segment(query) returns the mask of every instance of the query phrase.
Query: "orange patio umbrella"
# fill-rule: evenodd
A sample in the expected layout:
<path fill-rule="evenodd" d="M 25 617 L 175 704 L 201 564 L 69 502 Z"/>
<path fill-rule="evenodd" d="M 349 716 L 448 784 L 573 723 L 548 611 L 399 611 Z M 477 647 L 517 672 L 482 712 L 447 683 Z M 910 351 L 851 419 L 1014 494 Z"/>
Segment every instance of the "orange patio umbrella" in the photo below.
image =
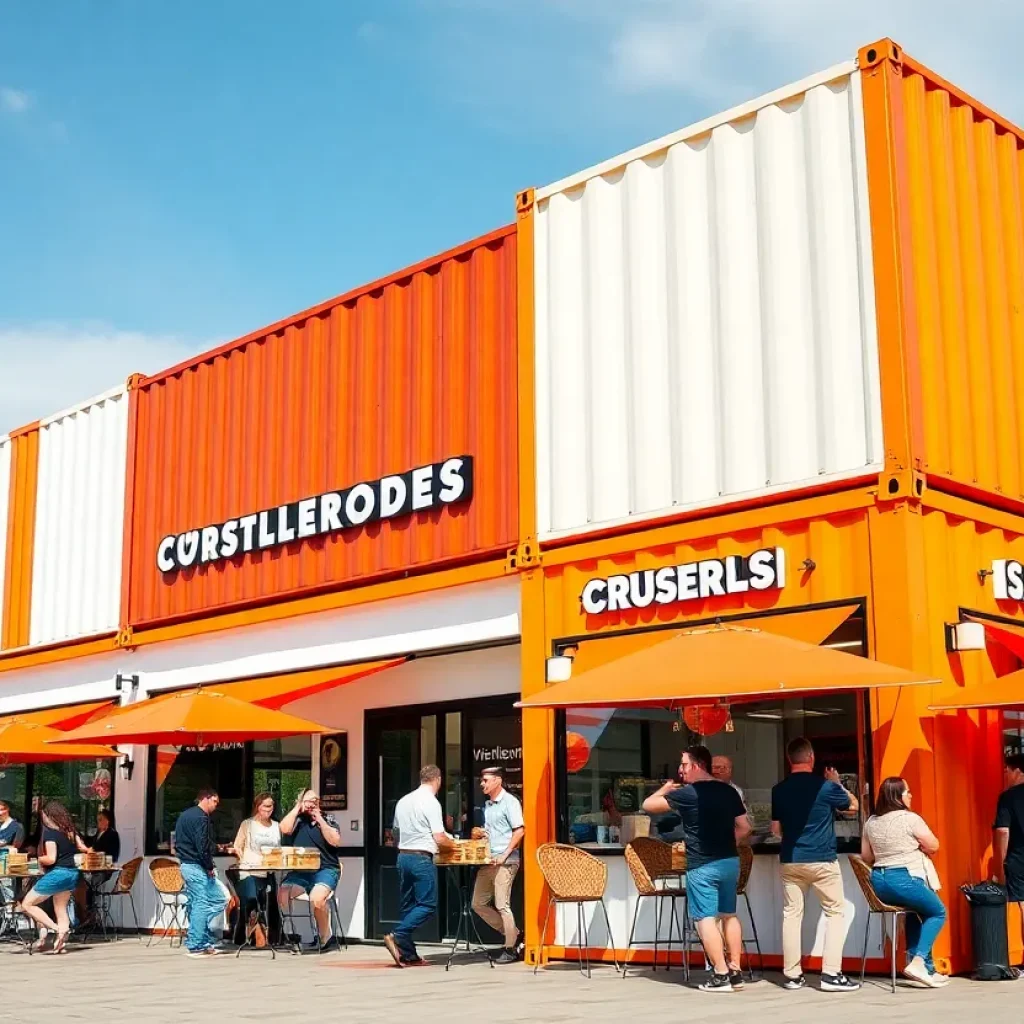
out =
<path fill-rule="evenodd" d="M 264 708 L 212 690 L 200 688 L 170 694 L 158 700 L 148 700 L 116 710 L 105 717 L 58 736 L 51 741 L 56 746 L 66 743 L 85 742 L 128 743 L 146 745 L 200 746 L 204 745 L 328 732 L 331 728 L 280 711 Z"/>
<path fill-rule="evenodd" d="M 528 708 L 597 707 L 676 707 L 720 701 L 729 703 L 873 688 L 937 683 L 937 679 L 855 655 L 754 628 L 731 625 L 722 625 L 687 631 L 584 672 L 521 701 L 515 706 Z"/>
<path fill-rule="evenodd" d="M 74 743 L 59 747 L 52 745 L 50 741 L 68 735 L 56 729 L 22 716 L 12 716 L 0 719 L 0 764 L 38 763 L 103 758 L 112 758 L 120 756 L 118 751 L 108 746 L 95 744 Z"/>

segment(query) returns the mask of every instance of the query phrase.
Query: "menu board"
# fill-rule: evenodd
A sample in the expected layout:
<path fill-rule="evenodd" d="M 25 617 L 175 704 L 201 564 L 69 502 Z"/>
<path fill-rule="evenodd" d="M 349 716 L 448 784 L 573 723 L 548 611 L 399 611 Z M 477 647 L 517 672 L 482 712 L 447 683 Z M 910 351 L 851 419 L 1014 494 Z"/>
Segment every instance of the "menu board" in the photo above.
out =
<path fill-rule="evenodd" d="M 320 739 L 320 796 L 322 809 L 328 811 L 347 810 L 347 782 L 348 754 L 347 733 L 342 732 L 328 735 L 322 735 Z"/>

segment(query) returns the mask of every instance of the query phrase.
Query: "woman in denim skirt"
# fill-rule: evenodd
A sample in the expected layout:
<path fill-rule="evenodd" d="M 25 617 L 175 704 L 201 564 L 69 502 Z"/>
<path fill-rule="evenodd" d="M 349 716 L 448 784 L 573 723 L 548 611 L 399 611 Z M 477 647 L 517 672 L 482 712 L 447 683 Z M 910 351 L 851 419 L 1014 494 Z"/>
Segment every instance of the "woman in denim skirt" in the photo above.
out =
<path fill-rule="evenodd" d="M 86 852 L 86 848 L 78 834 L 71 816 L 65 807 L 57 801 L 49 801 L 41 811 L 41 834 L 38 851 L 38 859 L 45 872 L 22 901 L 23 910 L 40 927 L 40 940 L 36 947 L 39 951 L 46 947 L 51 932 L 56 934 L 52 952 L 56 954 L 64 953 L 70 929 L 68 906 L 81 875 L 75 864 L 76 851 Z M 56 921 L 52 920 L 40 906 L 49 899 L 53 900 Z"/>

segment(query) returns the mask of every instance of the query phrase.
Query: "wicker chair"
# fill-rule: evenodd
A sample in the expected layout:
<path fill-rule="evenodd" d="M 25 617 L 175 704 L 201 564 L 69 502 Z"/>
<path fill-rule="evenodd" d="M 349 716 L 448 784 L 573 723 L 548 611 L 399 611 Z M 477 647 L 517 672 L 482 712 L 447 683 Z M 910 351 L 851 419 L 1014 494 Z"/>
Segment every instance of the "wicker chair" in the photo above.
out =
<path fill-rule="evenodd" d="M 552 909 L 556 904 L 575 904 L 577 908 L 577 947 L 580 951 L 580 970 L 588 977 L 592 976 L 589 953 L 589 938 L 584 909 L 585 904 L 600 904 L 603 912 L 611 948 L 615 949 L 609 918 L 604 900 L 607 882 L 607 867 L 604 862 L 582 850 L 570 845 L 550 843 L 541 846 L 536 850 L 537 861 L 550 893 L 541 939 L 541 947 L 545 942 Z M 540 963 L 539 959 L 533 970 L 535 975 Z M 613 951 L 613 964 L 619 969 Z"/>
<path fill-rule="evenodd" d="M 874 889 L 871 879 L 871 869 L 860 856 L 850 855 L 849 861 L 868 907 L 862 955 L 861 982 L 864 981 L 871 920 L 873 915 L 879 915 L 881 922 L 883 947 L 886 939 L 890 938 L 886 920 L 891 914 L 892 930 L 890 942 L 891 952 L 891 992 L 896 993 L 898 935 L 900 922 L 905 921 L 907 910 L 884 903 Z"/>
<path fill-rule="evenodd" d="M 158 944 L 166 934 L 172 947 L 177 932 L 179 947 L 182 943 L 184 931 L 187 925 L 187 916 L 184 880 L 180 868 L 180 864 L 176 859 L 167 857 L 156 857 L 149 863 L 148 868 L 151 879 L 160 899 L 160 912 L 156 928 L 150 938 L 147 946 L 152 945 L 155 935 L 159 932 Z M 166 926 L 163 925 L 169 910 L 171 919 Z"/>
<path fill-rule="evenodd" d="M 748 917 L 751 925 L 752 938 L 742 938 L 744 953 L 748 945 L 753 944 L 757 952 L 759 964 L 759 973 L 763 974 L 763 956 L 759 941 L 756 924 L 748 892 L 748 886 L 753 866 L 754 859 L 752 849 L 746 845 L 739 845 L 738 850 L 740 868 L 737 884 L 737 898 L 742 897 L 746 905 Z M 748 952 L 747 957 L 747 969 L 752 982 L 753 972 Z"/>
<path fill-rule="evenodd" d="M 101 890 L 100 895 L 104 905 L 101 911 L 109 922 L 116 942 L 119 930 L 117 920 L 110 911 L 114 900 L 127 898 L 131 908 L 137 934 L 141 942 L 141 931 L 133 895 L 133 888 L 137 877 L 143 863 L 143 857 L 137 857 L 124 864 L 110 888 Z M 121 919 L 123 923 L 123 913 Z"/>
<path fill-rule="evenodd" d="M 642 837 L 638 837 L 625 847 L 626 862 L 637 890 L 637 899 L 623 969 L 624 979 L 627 972 L 629 953 L 633 945 L 649 945 L 653 943 L 635 939 L 636 926 L 640 907 L 645 899 L 655 899 L 654 961 L 652 969 L 657 970 L 663 907 L 665 901 L 669 901 L 669 927 L 666 951 L 666 969 L 670 969 L 673 934 L 673 925 L 677 929 L 680 945 L 684 945 L 685 937 L 676 911 L 676 900 L 684 901 L 684 921 L 686 917 L 685 911 L 686 889 L 680 884 L 659 887 L 656 880 L 678 877 L 679 872 L 673 869 L 672 847 L 658 840 Z M 688 958 L 684 957 L 684 969 L 687 979 L 689 975 Z"/>

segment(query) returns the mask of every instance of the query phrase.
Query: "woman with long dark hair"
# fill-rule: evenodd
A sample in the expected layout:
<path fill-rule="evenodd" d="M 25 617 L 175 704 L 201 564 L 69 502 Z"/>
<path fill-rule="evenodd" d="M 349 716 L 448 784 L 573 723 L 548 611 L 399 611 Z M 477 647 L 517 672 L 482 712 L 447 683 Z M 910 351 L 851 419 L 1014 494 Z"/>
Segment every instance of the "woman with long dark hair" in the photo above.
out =
<path fill-rule="evenodd" d="M 929 987 L 938 988 L 947 983 L 949 978 L 936 972 L 931 949 L 946 920 L 946 908 L 937 893 L 941 883 L 931 858 L 939 850 L 939 842 L 924 820 L 911 810 L 912 795 L 905 779 L 890 776 L 880 786 L 875 813 L 865 824 L 862 839 L 862 859 L 873 867 L 872 883 L 879 898 L 888 904 L 906 909 L 907 964 L 903 973 L 909 978 Z"/>
<path fill-rule="evenodd" d="M 38 850 L 38 859 L 45 872 L 22 901 L 23 911 L 40 927 L 40 940 L 36 948 L 44 950 L 51 932 L 56 935 L 52 951 L 55 955 L 64 952 L 70 930 L 68 906 L 80 876 L 74 860 L 76 851 L 86 852 L 86 848 L 78 834 L 71 815 L 63 805 L 56 801 L 48 801 L 40 812 L 41 831 Z M 41 905 L 49 899 L 53 900 L 56 922 L 46 914 Z"/>

